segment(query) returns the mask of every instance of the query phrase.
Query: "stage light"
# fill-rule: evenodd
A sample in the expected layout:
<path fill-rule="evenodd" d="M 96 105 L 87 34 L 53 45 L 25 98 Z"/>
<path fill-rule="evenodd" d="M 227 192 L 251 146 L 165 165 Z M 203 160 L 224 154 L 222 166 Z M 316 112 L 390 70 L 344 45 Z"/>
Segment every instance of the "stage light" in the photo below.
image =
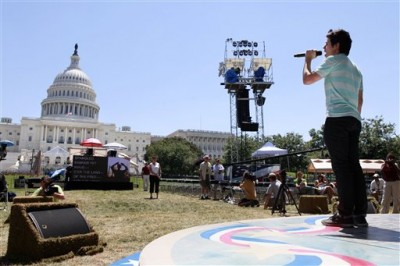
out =
<path fill-rule="evenodd" d="M 266 70 L 264 71 L 268 71 L 272 63 L 272 59 L 270 58 L 253 58 L 251 62 L 251 70 L 255 71 L 260 67 L 262 67 Z"/>
<path fill-rule="evenodd" d="M 248 44 L 248 47 L 252 47 L 252 43 L 250 41 Z"/>
<path fill-rule="evenodd" d="M 257 56 L 258 56 L 258 51 L 256 51 L 258 50 L 254 51 L 254 55 Z"/>
<path fill-rule="evenodd" d="M 237 50 L 236 52 L 235 50 L 233 53 L 234 56 L 237 56 L 238 54 Z"/>
<path fill-rule="evenodd" d="M 239 47 L 242 47 L 243 46 L 243 42 L 241 42 L 243 41 L 239 42 Z"/>
<path fill-rule="evenodd" d="M 253 47 L 255 47 L 259 46 L 258 45 L 257 41 L 256 43 L 255 41 L 253 45 L 255 46 Z"/>
<path fill-rule="evenodd" d="M 243 56 L 244 54 L 243 50 L 242 49 L 239 53 L 240 56 Z"/>
<path fill-rule="evenodd" d="M 246 56 L 248 55 L 248 51 L 246 50 L 243 51 L 245 57 Z"/>
<path fill-rule="evenodd" d="M 259 95 L 258 93 L 256 102 L 258 106 L 263 106 L 265 103 L 266 98 L 264 97 L 260 94 Z"/>
<path fill-rule="evenodd" d="M 252 51 L 250 50 L 248 50 L 248 55 L 251 56 L 252 56 Z"/>
<path fill-rule="evenodd" d="M 237 42 L 235 40 L 232 45 L 234 46 L 232 47 L 236 47 L 237 46 Z"/>
<path fill-rule="evenodd" d="M 236 68 L 240 68 L 240 70 L 242 70 L 244 69 L 245 59 L 243 58 L 228 58 L 224 61 L 226 69 Z"/>

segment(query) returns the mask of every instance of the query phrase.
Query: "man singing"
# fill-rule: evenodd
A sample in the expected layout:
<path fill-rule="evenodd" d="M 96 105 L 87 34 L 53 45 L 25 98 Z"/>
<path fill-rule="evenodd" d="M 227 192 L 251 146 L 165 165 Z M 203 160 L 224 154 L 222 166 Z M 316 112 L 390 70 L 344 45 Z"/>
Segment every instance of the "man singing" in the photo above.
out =
<path fill-rule="evenodd" d="M 368 204 L 363 173 L 359 161 L 359 138 L 361 130 L 361 112 L 363 101 L 363 76 L 356 66 L 348 57 L 351 47 L 352 41 L 348 32 L 342 29 L 338 30 L 330 30 L 327 35 L 327 39 L 324 46 L 325 60 L 315 71 L 311 71 L 311 62 L 316 56 L 316 50 L 306 50 L 303 72 L 303 83 L 308 86 L 324 78 L 324 82 L 326 101 L 327 116 L 324 127 L 324 141 L 330 154 L 333 170 L 335 174 L 339 201 L 338 212 L 321 223 L 327 226 L 350 227 L 367 227 L 366 214 Z"/>

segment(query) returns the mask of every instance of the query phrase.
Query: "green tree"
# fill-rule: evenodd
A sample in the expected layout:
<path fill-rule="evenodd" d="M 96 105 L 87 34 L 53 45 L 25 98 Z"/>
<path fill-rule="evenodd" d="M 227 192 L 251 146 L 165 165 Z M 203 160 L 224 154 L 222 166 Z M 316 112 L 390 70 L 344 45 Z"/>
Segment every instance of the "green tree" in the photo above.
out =
<path fill-rule="evenodd" d="M 163 174 L 168 175 L 191 175 L 196 173 L 197 167 L 195 164 L 202 155 L 202 151 L 197 146 L 182 138 L 178 137 L 173 137 L 171 138 L 165 138 L 159 141 L 154 142 L 146 148 L 145 160 L 149 160 L 153 156 L 157 156 L 162 169 Z"/>
<path fill-rule="evenodd" d="M 399 137 L 395 133 L 395 124 L 389 123 L 385 123 L 382 116 L 371 119 L 362 119 L 362 130 L 360 136 L 360 158 L 371 159 L 384 159 L 389 152 L 391 152 L 395 154 L 397 158 L 399 158 L 400 148 L 400 142 Z"/>
<path fill-rule="evenodd" d="M 224 163 L 229 164 L 229 163 L 238 162 L 251 159 L 251 154 L 260 147 L 260 142 L 256 140 L 256 138 L 245 133 L 240 137 L 230 138 L 227 142 L 224 148 L 224 152 L 223 159 Z"/>
<path fill-rule="evenodd" d="M 277 147 L 287 150 L 289 154 L 304 151 L 306 148 L 302 135 L 292 132 L 290 132 L 283 136 L 279 134 L 277 135 L 273 135 L 270 141 Z M 286 169 L 290 171 L 301 170 L 306 167 L 308 162 L 308 158 L 306 154 L 302 154 L 300 155 L 296 155 L 280 158 L 281 167 Z"/>
<path fill-rule="evenodd" d="M 322 125 L 320 130 L 313 129 L 309 130 L 309 135 L 311 138 L 311 140 L 307 142 L 307 146 L 309 149 L 318 148 L 325 146 L 323 136 L 324 125 Z"/>
<path fill-rule="evenodd" d="M 322 125 L 320 130 L 313 129 L 309 130 L 309 135 L 312 139 L 307 142 L 306 143 L 306 148 L 309 149 L 315 149 L 325 147 L 323 136 L 324 125 Z M 324 158 L 329 157 L 328 152 L 326 149 L 322 149 L 324 150 L 312 152 L 307 154 L 309 158 Z"/>

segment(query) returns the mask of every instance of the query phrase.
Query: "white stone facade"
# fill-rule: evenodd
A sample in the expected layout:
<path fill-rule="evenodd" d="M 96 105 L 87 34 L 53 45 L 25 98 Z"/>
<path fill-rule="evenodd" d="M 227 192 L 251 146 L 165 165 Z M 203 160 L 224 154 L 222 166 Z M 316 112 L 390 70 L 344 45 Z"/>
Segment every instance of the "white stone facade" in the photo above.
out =
<path fill-rule="evenodd" d="M 222 158 L 224 152 L 224 148 L 229 138 L 233 137 L 232 133 L 224 132 L 209 131 L 199 130 L 177 130 L 166 137 L 181 137 L 192 143 L 201 149 L 203 153 L 209 155 L 213 159 L 218 158 Z"/>
<path fill-rule="evenodd" d="M 22 117 L 21 124 L 13 124 L 11 118 L 2 118 L 0 124 L 0 139 L 7 139 L 13 141 L 16 145 L 8 148 L 9 151 L 19 152 L 25 149 L 45 152 L 57 146 L 67 150 L 72 147 L 79 147 L 80 142 L 88 138 L 97 138 L 104 144 L 115 142 L 119 142 L 129 148 L 123 152 L 128 155 L 142 159 L 145 153 L 145 147 L 150 144 L 151 138 L 151 134 L 146 132 L 135 132 L 130 130 L 130 127 L 124 126 L 122 130 L 116 130 L 115 124 L 111 123 L 100 123 L 98 119 L 100 108 L 96 102 L 96 94 L 92 87 L 92 84 L 87 74 L 80 69 L 79 64 L 80 58 L 78 54 L 76 45 L 75 50 L 71 58 L 71 64 L 67 69 L 56 76 L 53 83 L 47 90 L 47 97 L 41 102 L 41 118 Z"/>
<path fill-rule="evenodd" d="M 152 136 L 147 132 L 132 132 L 129 126 L 123 126 L 121 130 L 116 130 L 116 125 L 112 123 L 102 123 L 98 121 L 100 108 L 96 102 L 96 94 L 92 87 L 91 81 L 87 74 L 80 69 L 79 64 L 80 58 L 75 45 L 75 50 L 71 58 L 71 65 L 65 70 L 57 75 L 47 91 L 47 97 L 41 103 L 41 118 L 22 117 L 21 124 L 12 123 L 12 118 L 2 118 L 0 122 L 0 140 L 6 139 L 14 142 L 15 146 L 9 147 L 7 151 L 16 152 L 21 152 L 21 150 L 32 150 L 46 152 L 58 146 L 66 150 L 73 147 L 79 147 L 80 142 L 88 138 L 98 138 L 103 144 L 118 142 L 129 148 L 124 153 L 139 160 L 143 159 L 146 147 L 153 141 L 164 138 L 160 136 Z M 198 146 L 205 154 L 209 154 L 213 158 L 222 157 L 227 139 L 232 137 L 231 133 L 199 130 L 177 130 L 166 137 L 179 136 Z"/>

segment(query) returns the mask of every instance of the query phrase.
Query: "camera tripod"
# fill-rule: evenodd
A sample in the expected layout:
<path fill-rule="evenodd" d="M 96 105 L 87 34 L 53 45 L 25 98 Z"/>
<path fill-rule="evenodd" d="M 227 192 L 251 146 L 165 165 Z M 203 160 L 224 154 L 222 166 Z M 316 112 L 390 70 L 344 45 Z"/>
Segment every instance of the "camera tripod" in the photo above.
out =
<path fill-rule="evenodd" d="M 301 216 L 301 214 L 294 198 L 289 188 L 286 184 L 286 182 L 282 182 L 282 183 L 279 188 L 272 210 L 272 215 L 274 214 L 275 210 L 278 210 L 279 208 L 279 212 L 283 215 L 287 214 L 286 213 L 286 211 L 285 204 L 286 206 L 285 191 L 286 191 L 288 195 L 293 202 L 296 208 L 299 215 Z"/>

